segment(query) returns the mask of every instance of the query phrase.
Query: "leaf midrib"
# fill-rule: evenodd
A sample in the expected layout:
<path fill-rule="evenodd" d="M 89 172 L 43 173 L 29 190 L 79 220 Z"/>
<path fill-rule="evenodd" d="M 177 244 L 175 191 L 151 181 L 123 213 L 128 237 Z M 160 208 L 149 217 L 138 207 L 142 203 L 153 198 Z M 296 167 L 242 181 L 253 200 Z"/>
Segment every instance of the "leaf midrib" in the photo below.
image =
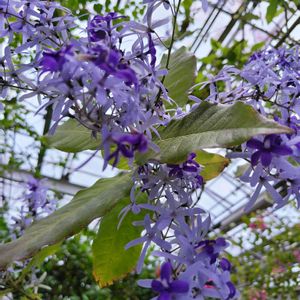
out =
<path fill-rule="evenodd" d="M 162 142 L 167 141 L 174 139 L 186 137 L 195 136 L 202 134 L 205 134 L 211 132 L 217 132 L 230 131 L 235 130 L 246 129 L 247 131 L 251 131 L 258 128 L 271 129 L 273 133 L 274 132 L 275 128 L 269 127 L 254 127 L 250 128 L 244 127 L 237 127 L 239 128 L 234 127 L 236 128 L 232 128 L 213 130 L 207 130 L 195 133 L 192 133 L 184 135 L 180 135 L 168 138 L 157 140 Z M 277 130 L 278 132 L 276 133 L 289 133 L 292 132 L 287 129 L 284 130 L 280 128 L 275 129 Z"/>

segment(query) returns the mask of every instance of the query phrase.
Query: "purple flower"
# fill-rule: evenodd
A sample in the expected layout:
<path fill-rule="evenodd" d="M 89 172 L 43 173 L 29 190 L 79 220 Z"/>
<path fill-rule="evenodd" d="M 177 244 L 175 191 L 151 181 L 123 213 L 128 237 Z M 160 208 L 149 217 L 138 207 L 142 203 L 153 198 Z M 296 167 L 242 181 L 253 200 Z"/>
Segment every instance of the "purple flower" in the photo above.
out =
<path fill-rule="evenodd" d="M 56 208 L 57 201 L 54 199 L 52 199 L 47 195 L 49 188 L 47 185 L 47 179 L 38 179 L 30 176 L 25 183 L 21 183 L 25 190 L 23 194 L 18 200 L 22 201 L 22 205 L 19 211 L 18 217 L 12 217 L 13 221 L 14 219 L 13 232 L 14 234 L 21 235 L 26 228 L 35 220 L 47 215 L 53 212 Z"/>
<path fill-rule="evenodd" d="M 166 201 L 165 205 L 157 203 L 156 205 L 145 204 L 140 205 L 140 207 L 145 208 L 151 211 L 155 211 L 157 213 L 157 217 L 156 222 L 158 230 L 162 231 L 164 229 L 169 226 L 174 222 L 181 224 L 184 220 L 185 217 L 192 217 L 198 214 L 204 213 L 204 211 L 198 207 L 190 208 L 183 205 L 180 201 L 176 201 L 174 197 L 175 195 L 170 192 L 169 190 L 165 190 L 165 194 Z"/>
<path fill-rule="evenodd" d="M 148 147 L 148 142 L 146 136 L 141 133 L 136 133 L 130 134 L 125 133 L 120 135 L 116 137 L 112 137 L 113 142 L 117 145 L 117 149 L 110 154 L 106 159 L 108 161 L 112 159 L 114 159 L 113 166 L 117 165 L 119 161 L 120 155 L 122 155 L 125 157 L 130 159 L 134 157 L 134 153 L 137 151 L 143 153 L 147 151 Z"/>
<path fill-rule="evenodd" d="M 96 65 L 106 72 L 107 74 L 116 76 L 118 78 L 124 80 L 125 83 L 138 85 L 138 81 L 137 76 L 133 69 L 130 68 L 128 64 L 124 60 L 121 51 L 114 49 L 108 49 L 102 46 L 98 45 L 92 48 L 92 57 L 91 59 L 94 63 Z"/>
<path fill-rule="evenodd" d="M 151 38 L 151 33 L 148 33 L 148 39 L 149 49 L 148 53 L 150 54 L 151 58 L 150 66 L 151 65 L 154 69 L 156 62 L 156 50 L 152 37 Z"/>
<path fill-rule="evenodd" d="M 218 238 L 215 240 L 205 240 L 200 242 L 196 247 L 198 252 L 200 251 L 200 254 L 209 257 L 209 262 L 210 264 L 214 264 L 216 261 L 221 251 L 228 246 L 228 244 L 224 238 Z M 224 261 L 222 262 L 221 260 L 221 266 L 224 265 Z"/>
<path fill-rule="evenodd" d="M 264 138 L 263 142 L 255 138 L 250 139 L 246 144 L 248 148 L 256 149 L 258 150 L 254 152 L 251 157 L 251 162 L 253 166 L 257 165 L 259 161 L 260 160 L 263 166 L 267 167 L 271 164 L 273 156 L 276 155 L 283 156 L 290 155 L 294 152 L 293 151 L 290 147 L 283 144 L 282 145 L 282 140 L 280 136 L 272 134 L 273 135 L 269 135 Z"/>
<path fill-rule="evenodd" d="M 66 59 L 66 55 L 72 55 L 71 48 L 72 50 L 72 46 L 67 46 L 58 51 L 47 51 L 43 52 L 43 57 L 40 63 L 41 68 L 42 66 L 43 72 L 54 72 L 61 71 L 63 66 L 67 60 Z"/>
<path fill-rule="evenodd" d="M 140 273 L 142 269 L 143 262 L 146 255 L 146 252 L 151 242 L 153 242 L 164 250 L 169 251 L 171 250 L 171 244 L 163 239 L 161 236 L 161 233 L 159 229 L 158 231 L 158 224 L 153 222 L 150 218 L 149 214 L 147 214 L 142 222 L 137 223 L 136 225 L 140 225 L 144 227 L 146 232 L 145 233 L 142 237 L 136 239 L 128 243 L 125 247 L 125 249 L 127 249 L 134 246 L 139 244 L 143 244 L 143 248 L 137 265 L 137 272 Z"/>
<path fill-rule="evenodd" d="M 108 166 L 108 159 L 115 158 L 115 166 L 121 155 L 132 159 L 135 151 L 145 152 L 149 145 L 153 150 L 155 146 L 150 140 L 154 132 L 158 134 L 154 125 L 165 124 L 170 118 L 164 109 L 161 99 L 156 99 L 162 90 L 164 98 L 168 99 L 167 92 L 160 79 L 166 74 L 166 70 L 156 69 L 156 45 L 160 39 L 154 39 L 153 30 L 165 24 L 167 20 L 155 22 L 151 28 L 139 22 L 120 20 L 125 17 L 113 12 L 93 17 L 89 20 L 87 28 L 81 28 L 69 10 L 53 2 L 23 0 L 25 1 L 4 0 L 0 5 L 0 37 L 7 37 L 8 44 L 13 44 L 16 34 L 22 33 L 23 41 L 13 49 L 9 46 L 5 48 L 5 56 L 2 60 L 5 72 L 0 71 L 0 75 L 3 79 L 0 94 L 4 98 L 12 87 L 21 88 L 24 93 L 17 97 L 21 100 L 38 96 L 43 101 L 38 112 L 50 106 L 53 108 L 52 118 L 53 124 L 49 132 L 53 134 L 60 121 L 71 114 L 78 122 L 90 130 L 92 135 L 102 134 L 105 162 L 104 167 Z M 148 5 L 147 16 L 152 15 L 157 6 Z M 123 134 L 124 138 L 115 142 L 110 139 Z M 20 64 L 18 54 L 25 58 Z M 53 16 L 59 10 L 64 13 Z M 144 133 L 140 137 L 135 132 Z M 165 2 L 159 0 L 159 5 Z M 75 33 L 80 31 L 80 37 Z M 37 72 L 39 67 L 42 72 Z M 26 50 L 32 47 L 32 51 Z M 69 30 L 74 28 L 79 30 Z"/>
<path fill-rule="evenodd" d="M 201 0 L 202 4 L 202 10 L 203 8 L 204 12 L 207 12 L 209 5 L 208 6 L 208 1 L 206 0 Z"/>
<path fill-rule="evenodd" d="M 181 164 L 175 165 L 177 164 L 170 164 L 166 165 L 170 168 L 169 175 L 170 177 L 174 177 L 173 176 L 178 178 L 183 179 L 186 177 L 194 177 L 195 179 L 195 187 L 199 187 L 203 185 L 203 177 L 198 174 L 201 172 L 201 166 L 194 160 L 196 156 L 196 154 L 191 152 L 188 156 L 187 161 Z"/>
<path fill-rule="evenodd" d="M 235 287 L 233 283 L 230 281 L 229 280 L 226 284 L 229 290 L 229 293 L 227 298 L 225 299 L 227 300 L 231 299 L 235 296 L 237 292 Z"/>
<path fill-rule="evenodd" d="M 189 290 L 189 283 L 183 280 L 173 280 L 172 275 L 172 265 L 170 262 L 166 262 L 162 264 L 160 271 L 160 277 L 157 281 L 156 279 L 149 281 L 151 280 L 142 280 L 138 281 L 138 285 L 145 287 L 151 287 L 148 285 L 152 284 L 151 285 L 152 290 L 158 293 L 159 293 L 158 300 L 172 300 L 174 295 L 175 296 L 178 294 L 186 294 Z"/>
<path fill-rule="evenodd" d="M 151 200 L 153 195 L 159 192 L 161 188 L 169 189 L 170 191 L 175 192 L 179 196 L 181 204 L 186 203 L 190 201 L 189 192 L 201 187 L 203 184 L 203 178 L 199 174 L 201 171 L 201 166 L 193 159 L 197 156 L 193 153 L 191 153 L 186 161 L 181 164 L 161 164 L 152 162 L 141 167 L 137 170 L 137 174 L 136 179 L 141 181 L 143 190 L 149 190 L 150 193 L 149 196 Z"/>
<path fill-rule="evenodd" d="M 300 89 L 299 76 L 300 72 L 299 53 L 299 46 L 288 49 L 284 47 L 278 49 L 268 48 L 252 55 L 246 65 L 240 70 L 226 67 L 218 74 L 205 84 L 210 83 L 210 94 L 205 101 L 224 103 L 233 103 L 237 101 L 242 101 L 250 105 L 265 117 L 272 116 L 276 122 L 292 129 L 291 133 L 278 135 L 269 135 L 262 138 L 253 138 L 246 143 L 242 145 L 243 152 L 230 153 L 231 157 L 247 159 L 251 156 L 251 165 L 240 179 L 256 188 L 246 207 L 246 212 L 251 208 L 264 187 L 271 196 L 279 208 L 284 205 L 293 197 L 300 199 L 298 186 L 296 182 L 300 179 L 298 167 L 300 160 L 300 131 L 299 120 L 300 108 L 299 101 Z M 285 182 L 287 188 L 284 195 L 279 193 L 273 186 L 281 181 Z M 218 91 L 217 81 L 222 81 L 227 88 Z"/>
<path fill-rule="evenodd" d="M 235 288 L 230 279 L 230 275 L 228 271 L 224 271 L 220 268 L 216 268 L 215 263 L 211 266 L 205 264 L 203 260 L 200 259 L 193 264 L 186 267 L 184 272 L 180 274 L 178 278 L 189 282 L 190 289 L 188 294 L 184 297 L 178 297 L 178 299 L 183 300 L 188 300 L 196 299 L 203 300 L 208 298 L 228 300 L 238 296 Z"/>
<path fill-rule="evenodd" d="M 49 188 L 46 184 L 46 179 L 40 180 L 31 176 L 26 183 L 28 191 L 24 194 L 24 201 L 28 201 L 29 207 L 33 212 L 37 213 L 38 208 L 43 208 L 45 205 L 47 201 L 47 192 Z"/>
<path fill-rule="evenodd" d="M 231 264 L 226 258 L 222 258 L 219 263 L 219 265 L 223 271 L 229 271 L 230 273 L 231 269 Z"/>
<path fill-rule="evenodd" d="M 172 267 L 171 263 L 167 262 L 165 262 L 161 267 L 160 276 L 160 280 L 153 280 L 151 286 L 154 291 L 160 293 L 159 297 L 157 298 L 160 300 L 171 300 L 173 294 L 182 293 L 187 293 L 189 289 L 189 286 L 187 282 L 182 280 L 172 280 Z"/>
<path fill-rule="evenodd" d="M 125 18 L 124 16 L 120 16 L 115 12 L 109 12 L 109 13 L 103 16 L 99 15 L 96 16 L 89 22 L 87 30 L 88 30 L 89 38 L 91 42 L 97 42 L 105 40 L 110 34 L 112 29 L 112 21 L 121 18 Z"/>

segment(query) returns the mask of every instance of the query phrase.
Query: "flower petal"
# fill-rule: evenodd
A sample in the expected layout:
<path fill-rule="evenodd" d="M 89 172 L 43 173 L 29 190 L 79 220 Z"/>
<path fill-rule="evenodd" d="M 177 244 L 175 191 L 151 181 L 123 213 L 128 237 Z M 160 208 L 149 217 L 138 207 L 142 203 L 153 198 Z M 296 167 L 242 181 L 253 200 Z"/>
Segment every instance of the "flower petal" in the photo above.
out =
<path fill-rule="evenodd" d="M 270 165 L 272 160 L 272 154 L 270 152 L 264 151 L 262 152 L 261 153 L 261 161 L 262 165 L 266 167 Z"/>
<path fill-rule="evenodd" d="M 251 164 L 254 166 L 258 164 L 259 159 L 261 155 L 261 151 L 256 151 L 256 152 L 252 154 L 251 159 Z"/>
<path fill-rule="evenodd" d="M 170 283 L 170 291 L 172 291 L 172 293 L 187 293 L 189 290 L 189 286 L 188 282 L 181 280 L 174 280 L 174 281 Z"/>
<path fill-rule="evenodd" d="M 222 268 L 223 271 L 230 271 L 231 269 L 231 264 L 226 258 L 222 258 L 220 261 L 220 263 L 219 263 L 221 268 Z"/>
<path fill-rule="evenodd" d="M 247 147 L 254 149 L 258 149 L 261 150 L 265 147 L 263 147 L 263 143 L 257 139 L 253 138 L 246 142 Z"/>
<path fill-rule="evenodd" d="M 164 291 L 165 291 L 165 289 L 162 283 L 158 280 L 152 280 L 151 284 L 151 288 L 155 291 L 160 293 Z"/>
<path fill-rule="evenodd" d="M 171 295 L 170 293 L 169 295 L 169 293 L 165 291 L 166 292 L 161 293 L 157 299 L 158 300 L 172 300 Z"/>
<path fill-rule="evenodd" d="M 160 276 L 162 280 L 167 280 L 165 281 L 169 282 L 171 277 L 172 271 L 172 266 L 170 262 L 166 262 L 162 264 L 161 269 Z"/>
<path fill-rule="evenodd" d="M 281 145 L 279 146 L 273 146 L 272 148 L 272 152 L 273 152 L 279 155 L 291 155 L 293 152 L 293 150 L 289 147 L 285 145 Z"/>
<path fill-rule="evenodd" d="M 147 288 L 151 288 L 152 286 L 152 281 L 154 280 L 148 279 L 140 279 L 142 280 L 138 280 L 137 283 L 139 286 Z"/>
<path fill-rule="evenodd" d="M 229 293 L 228 297 L 230 298 L 234 297 L 234 296 L 236 293 L 236 289 L 232 282 L 230 282 L 230 281 L 226 283 L 228 288 L 229 288 Z"/>

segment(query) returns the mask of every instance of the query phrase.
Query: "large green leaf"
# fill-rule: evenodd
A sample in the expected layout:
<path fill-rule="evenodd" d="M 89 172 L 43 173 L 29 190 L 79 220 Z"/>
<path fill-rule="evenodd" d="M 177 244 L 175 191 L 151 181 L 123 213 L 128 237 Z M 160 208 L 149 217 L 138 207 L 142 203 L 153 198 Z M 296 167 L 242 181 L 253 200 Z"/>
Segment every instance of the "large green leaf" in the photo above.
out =
<path fill-rule="evenodd" d="M 196 156 L 195 160 L 201 165 L 203 166 L 203 169 L 200 174 L 203 178 L 206 181 L 210 180 L 218 176 L 228 165 L 230 161 L 229 159 L 224 157 L 221 155 L 213 153 L 210 153 L 202 150 L 198 150 L 197 152 L 196 150 Z"/>
<path fill-rule="evenodd" d="M 119 215 L 120 211 L 131 202 L 128 197 L 123 200 L 118 205 L 102 218 L 97 236 L 94 240 L 92 249 L 93 251 L 93 273 L 96 280 L 102 288 L 103 287 L 112 284 L 114 281 L 124 277 L 128 273 L 134 269 L 137 263 L 141 250 L 141 245 L 136 246 L 125 250 L 125 245 L 132 240 L 137 238 L 141 235 L 142 227 L 132 226 L 132 222 L 142 220 L 144 216 L 144 212 L 137 215 L 130 212 L 126 215 L 118 229 L 117 228 L 120 220 Z"/>
<path fill-rule="evenodd" d="M 21 260 L 32 256 L 39 251 L 42 247 L 55 244 L 75 234 L 88 225 L 93 219 L 103 216 L 108 212 L 122 199 L 129 194 L 130 188 L 132 184 L 129 173 L 108 179 L 101 179 L 92 186 L 86 189 L 79 191 L 74 197 L 72 201 L 49 216 L 36 222 L 26 230 L 23 236 L 16 240 L 0 246 L 0 269 L 16 260 Z"/>
<path fill-rule="evenodd" d="M 137 155 L 137 163 L 144 163 L 149 159 L 156 159 L 162 162 L 173 163 L 178 163 L 184 161 L 189 153 L 204 148 L 227 147 L 238 145 L 248 140 L 253 136 L 261 134 L 284 133 L 289 133 L 293 131 L 289 128 L 281 125 L 262 116 L 250 106 L 239 102 L 232 105 L 216 105 L 204 102 L 193 111 L 182 119 L 171 121 L 167 127 L 163 128 L 160 132 L 161 139 L 153 141 L 160 147 L 160 152 L 156 153 L 151 150 L 144 155 Z"/>
<path fill-rule="evenodd" d="M 196 76 L 196 57 L 192 53 L 188 52 L 185 47 L 182 47 L 170 55 L 170 60 L 169 67 L 169 71 L 166 77 L 165 76 L 164 84 L 168 90 L 169 95 L 179 106 L 183 106 L 188 102 L 187 91 L 193 86 Z M 167 57 L 164 55 L 161 62 L 161 66 L 163 67 L 166 65 L 166 61 Z"/>
<path fill-rule="evenodd" d="M 91 149 L 89 150 L 94 150 L 100 147 L 101 141 L 99 137 L 95 138 L 91 136 L 91 131 L 78 123 L 75 119 L 70 119 L 57 128 L 54 135 L 49 135 L 44 137 L 44 141 L 47 146 L 66 152 L 76 153 L 81 151 Z"/>

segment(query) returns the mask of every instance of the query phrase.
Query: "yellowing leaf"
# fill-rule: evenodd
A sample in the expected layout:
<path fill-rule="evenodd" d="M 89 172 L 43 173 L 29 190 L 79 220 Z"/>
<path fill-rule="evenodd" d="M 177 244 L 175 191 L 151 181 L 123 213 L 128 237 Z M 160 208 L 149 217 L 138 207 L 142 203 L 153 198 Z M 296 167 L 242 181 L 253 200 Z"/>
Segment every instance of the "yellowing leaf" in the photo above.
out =
<path fill-rule="evenodd" d="M 211 153 L 202 150 L 196 151 L 197 156 L 196 156 L 195 160 L 204 167 L 200 174 L 204 179 L 206 181 L 210 180 L 216 177 L 227 167 L 230 162 L 230 160 L 218 154 Z"/>
<path fill-rule="evenodd" d="M 122 201 L 109 213 L 102 218 L 97 236 L 94 240 L 92 248 L 93 254 L 93 273 L 96 280 L 102 288 L 103 287 L 111 284 L 116 280 L 121 279 L 134 269 L 137 263 L 141 250 L 141 245 L 138 245 L 125 250 L 125 245 L 132 240 L 136 239 L 141 235 L 142 227 L 138 226 L 138 227 L 132 225 L 133 220 L 134 221 L 142 220 L 144 216 L 144 212 L 136 215 L 131 212 L 129 212 L 123 220 L 118 230 L 117 227 L 120 220 L 119 215 L 120 211 L 131 202 L 128 197 Z"/>

